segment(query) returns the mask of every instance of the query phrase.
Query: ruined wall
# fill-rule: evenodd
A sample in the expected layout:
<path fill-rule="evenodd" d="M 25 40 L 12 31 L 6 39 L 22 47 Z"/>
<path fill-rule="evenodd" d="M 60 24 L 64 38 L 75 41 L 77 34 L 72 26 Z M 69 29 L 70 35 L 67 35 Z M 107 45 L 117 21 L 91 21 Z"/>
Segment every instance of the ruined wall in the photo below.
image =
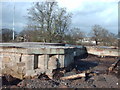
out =
<path fill-rule="evenodd" d="M 2 66 L 1 69 L 3 74 L 8 74 L 19 77 L 20 78 L 22 78 L 22 75 L 21 74 L 25 73 L 25 64 L 22 60 L 21 62 L 21 54 L 11 53 L 0 53 Z"/>
<path fill-rule="evenodd" d="M 120 55 L 120 51 L 118 49 L 108 48 L 94 47 L 87 47 L 87 49 L 88 53 L 100 56 L 114 56 L 119 57 Z"/>
<path fill-rule="evenodd" d="M 54 69 L 67 67 L 68 66 L 72 63 L 74 62 L 74 57 L 76 56 L 80 56 L 84 54 L 86 54 L 87 51 L 82 47 L 78 48 L 76 47 L 54 46 L 46 46 L 46 47 L 38 45 L 30 45 L 32 44 L 25 46 L 27 45 L 16 44 L 16 46 L 12 46 L 11 44 L 7 45 L 6 44 L 2 47 L 0 47 L 0 58 L 1 62 L 0 63 L 2 65 L 0 69 L 1 70 L 3 70 L 0 73 L 5 74 L 9 74 L 20 79 L 22 79 L 28 76 L 34 77 L 32 76 L 38 75 L 42 73 L 46 73 L 47 75 L 52 76 L 52 72 Z"/>

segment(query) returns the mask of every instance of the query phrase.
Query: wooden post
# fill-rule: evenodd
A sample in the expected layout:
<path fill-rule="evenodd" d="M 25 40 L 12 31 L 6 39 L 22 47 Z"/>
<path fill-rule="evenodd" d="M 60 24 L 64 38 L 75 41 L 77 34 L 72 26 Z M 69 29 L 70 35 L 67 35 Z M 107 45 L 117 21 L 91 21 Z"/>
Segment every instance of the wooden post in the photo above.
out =
<path fill-rule="evenodd" d="M 85 77 L 86 76 L 85 73 L 79 73 L 81 74 L 72 75 L 64 77 L 59 78 L 62 80 L 73 79 L 81 77 Z"/>

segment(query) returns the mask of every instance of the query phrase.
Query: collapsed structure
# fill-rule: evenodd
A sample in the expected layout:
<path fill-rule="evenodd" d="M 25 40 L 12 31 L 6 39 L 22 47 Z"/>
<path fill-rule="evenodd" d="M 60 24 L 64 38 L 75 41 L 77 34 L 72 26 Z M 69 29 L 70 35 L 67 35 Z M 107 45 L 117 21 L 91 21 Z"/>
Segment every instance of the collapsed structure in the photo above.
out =
<path fill-rule="evenodd" d="M 7 74 L 12 75 L 12 76 L 17 78 L 22 79 L 28 76 L 34 77 L 36 75 L 41 75 L 39 74 L 44 73 L 50 76 L 53 76 L 52 71 L 55 69 L 67 67 L 72 63 L 74 62 L 74 58 L 83 58 L 83 56 L 87 55 L 87 51 L 85 47 L 81 46 L 66 46 L 63 44 L 58 44 L 60 43 L 55 44 L 47 43 L 29 42 L 23 42 L 21 43 L 0 43 L 0 71 L 1 69 L 0 74 Z"/>

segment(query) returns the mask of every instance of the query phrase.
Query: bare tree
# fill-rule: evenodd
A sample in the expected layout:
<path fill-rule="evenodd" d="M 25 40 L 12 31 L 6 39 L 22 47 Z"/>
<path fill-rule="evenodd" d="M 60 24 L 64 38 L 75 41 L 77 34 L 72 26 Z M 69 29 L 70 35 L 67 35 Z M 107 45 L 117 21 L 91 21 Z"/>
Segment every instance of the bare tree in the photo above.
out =
<path fill-rule="evenodd" d="M 34 3 L 33 7 L 29 9 L 28 8 L 28 12 L 29 16 L 28 14 L 29 22 L 30 22 L 27 27 L 29 28 L 27 29 L 37 30 L 41 31 L 39 33 L 40 35 L 43 39 L 43 41 L 48 42 L 62 42 L 62 41 L 64 37 L 65 32 L 67 31 L 71 20 L 71 14 L 67 13 L 65 8 L 59 8 L 59 5 L 58 7 L 57 2 L 36 2 L 38 3 Z"/>
<path fill-rule="evenodd" d="M 71 34 L 74 39 L 75 37 L 75 40 L 83 39 L 85 37 L 85 33 L 84 32 L 79 29 L 81 28 L 77 28 L 75 27 L 71 29 Z"/>
<path fill-rule="evenodd" d="M 107 45 L 112 46 L 118 46 L 118 40 L 116 34 L 112 33 L 109 32 L 108 37 L 108 39 L 106 41 L 108 42 Z"/>
<path fill-rule="evenodd" d="M 1 41 L 4 42 L 8 42 L 12 41 L 13 34 L 13 30 L 7 28 L 3 28 L 1 31 L 1 37 L 2 35 Z M 17 34 L 15 31 L 15 39 Z"/>
<path fill-rule="evenodd" d="M 95 40 L 96 44 L 97 45 L 98 45 L 98 41 L 99 42 L 101 38 L 100 39 L 101 35 L 102 27 L 99 25 L 94 25 L 92 28 L 91 35 L 94 40 Z"/>
<path fill-rule="evenodd" d="M 75 27 L 71 29 L 70 29 L 68 33 L 67 31 L 67 34 L 65 36 L 65 41 L 66 43 L 75 44 L 81 44 L 80 40 L 81 41 L 85 36 L 85 33 L 84 32 L 79 29 L 81 28 L 77 28 Z"/>
<path fill-rule="evenodd" d="M 72 38 L 73 38 L 75 42 L 78 42 L 79 40 L 79 44 L 81 40 L 85 37 L 85 33 L 84 32 L 79 29 L 81 28 L 77 28 L 75 27 L 70 30 Z"/>
<path fill-rule="evenodd" d="M 99 25 L 94 25 L 91 32 L 92 38 L 96 41 L 96 45 L 98 45 L 98 42 L 101 42 L 103 46 L 104 45 L 115 45 L 117 41 L 115 40 L 118 38 L 115 37 L 116 35 L 110 32 L 106 29 L 102 27 Z"/>
<path fill-rule="evenodd" d="M 42 39 L 39 39 L 38 41 L 39 35 L 39 31 L 37 30 L 24 30 L 20 32 L 18 38 L 22 37 L 20 38 L 23 39 L 19 41 L 26 41 L 33 42 L 42 41 Z"/>

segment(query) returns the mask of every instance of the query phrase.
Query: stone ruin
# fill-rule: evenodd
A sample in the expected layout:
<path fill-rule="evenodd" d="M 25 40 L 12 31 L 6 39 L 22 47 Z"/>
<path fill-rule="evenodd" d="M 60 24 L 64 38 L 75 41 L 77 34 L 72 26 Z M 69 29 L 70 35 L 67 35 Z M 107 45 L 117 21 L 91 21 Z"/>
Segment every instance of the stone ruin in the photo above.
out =
<path fill-rule="evenodd" d="M 40 74 L 44 73 L 49 76 L 51 76 L 53 75 L 52 71 L 59 68 L 63 68 L 67 67 L 72 63 L 73 63 L 75 58 L 81 58 L 88 53 L 85 47 L 81 46 L 66 46 L 65 44 L 53 43 L 48 43 L 30 42 L 23 42 L 21 43 L 0 43 L 0 73 L 1 75 L 6 74 L 12 75 L 14 77 L 21 79 L 28 77 L 28 76 L 33 77 Z"/>

